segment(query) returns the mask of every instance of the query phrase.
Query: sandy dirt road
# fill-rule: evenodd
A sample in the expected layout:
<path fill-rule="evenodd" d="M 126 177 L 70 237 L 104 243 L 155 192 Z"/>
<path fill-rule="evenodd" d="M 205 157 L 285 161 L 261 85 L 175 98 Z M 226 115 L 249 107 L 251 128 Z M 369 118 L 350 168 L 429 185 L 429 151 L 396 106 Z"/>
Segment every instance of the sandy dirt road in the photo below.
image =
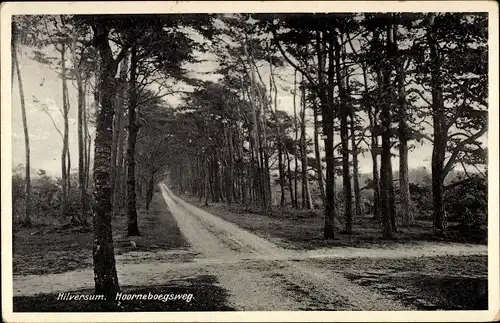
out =
<path fill-rule="evenodd" d="M 145 286 L 164 283 L 168 281 L 196 277 L 200 275 L 215 275 L 219 283 L 229 294 L 229 306 L 239 310 L 411 310 L 415 308 L 406 307 L 395 299 L 351 282 L 341 273 L 333 271 L 321 266 L 315 259 L 368 257 L 383 258 L 397 258 L 448 255 L 487 255 L 487 247 L 475 245 L 459 245 L 431 244 L 415 246 L 402 246 L 395 249 L 333 248 L 305 251 L 288 250 L 279 247 L 270 242 L 235 225 L 196 207 L 175 196 L 165 185 L 161 184 L 161 193 L 177 223 L 181 231 L 190 244 L 195 257 L 186 261 L 181 258 L 175 261 L 176 251 L 164 251 L 164 260 L 156 253 L 149 258 L 144 255 L 121 255 L 116 257 L 118 277 L 121 286 Z M 55 293 L 93 288 L 93 270 L 88 268 L 58 274 L 14 276 L 13 287 L 15 296 L 28 296 L 45 293 Z M 140 256 L 141 261 L 137 262 L 135 258 Z"/>
<path fill-rule="evenodd" d="M 427 255 L 434 255 L 446 252 L 448 254 L 475 254 L 482 252 L 475 246 L 466 247 L 459 249 L 446 249 L 439 245 L 423 246 L 422 250 L 411 248 L 404 250 L 382 250 L 347 248 L 328 249 L 302 252 L 280 248 L 270 242 L 218 217 L 204 211 L 175 196 L 165 185 L 161 184 L 162 194 L 181 231 L 202 259 L 212 259 L 213 263 L 225 263 L 226 266 L 216 268 L 210 273 L 218 277 L 220 283 L 230 294 L 230 305 L 240 310 L 296 310 L 305 308 L 319 310 L 413 310 L 396 300 L 353 283 L 340 274 L 313 264 L 313 258 L 344 257 L 409 257 Z"/>

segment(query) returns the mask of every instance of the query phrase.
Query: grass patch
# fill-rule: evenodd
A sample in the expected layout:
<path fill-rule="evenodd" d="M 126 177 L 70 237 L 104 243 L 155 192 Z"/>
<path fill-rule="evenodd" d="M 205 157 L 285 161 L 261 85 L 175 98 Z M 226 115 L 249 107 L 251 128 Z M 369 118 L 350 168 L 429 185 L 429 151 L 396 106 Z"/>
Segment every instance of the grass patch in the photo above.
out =
<path fill-rule="evenodd" d="M 212 276 L 205 275 L 194 278 L 170 281 L 168 284 L 156 286 L 144 287 L 123 287 L 120 292 L 130 294 L 194 294 L 192 299 L 189 303 L 185 300 L 176 300 L 163 302 L 159 300 L 145 300 L 121 301 L 119 307 L 113 306 L 109 303 L 105 301 L 73 301 L 57 300 L 58 294 L 39 295 L 28 297 L 14 297 L 13 302 L 13 311 L 16 312 L 161 312 L 184 311 L 228 311 L 235 310 L 226 305 L 228 296 L 225 290 L 216 285 L 216 279 Z M 84 294 L 88 295 L 93 294 L 93 290 L 81 290 L 71 292 L 71 294 Z"/>
<path fill-rule="evenodd" d="M 93 234 L 90 227 L 50 226 L 41 226 L 16 231 L 13 236 L 13 274 L 18 275 L 58 273 L 92 266 L 92 252 Z M 126 237 L 127 219 L 125 214 L 116 216 L 113 220 L 113 226 L 115 254 L 123 254 L 133 251 L 146 251 L 167 250 L 187 248 L 188 244 L 183 237 L 160 194 L 155 194 L 149 211 L 138 209 L 138 220 L 141 237 Z M 130 239 L 136 243 L 135 247 L 131 244 Z"/>
<path fill-rule="evenodd" d="M 124 253 L 130 251 L 152 251 L 161 250 L 184 249 L 189 246 L 179 229 L 164 200 L 161 194 L 155 194 L 153 198 L 149 211 L 141 210 L 141 214 L 138 214 L 138 219 L 140 236 L 132 237 L 127 237 L 126 234 L 127 225 L 126 220 L 126 215 L 122 216 L 123 224 L 115 226 L 121 231 L 115 233 L 115 245 L 118 254 Z M 129 241 L 132 240 L 137 244 L 135 248 Z"/>
<path fill-rule="evenodd" d="M 382 225 L 370 218 L 355 219 L 353 227 L 353 234 L 342 233 L 343 228 L 337 218 L 336 238 L 332 240 L 323 240 L 324 217 L 322 209 L 310 210 L 299 210 L 288 208 L 283 209 L 275 208 L 270 212 L 266 213 L 257 208 L 247 207 L 240 205 L 228 205 L 221 203 L 211 203 L 206 207 L 203 202 L 193 198 L 185 198 L 191 203 L 207 211 L 254 233 L 270 240 L 282 247 L 299 250 L 338 246 L 365 247 L 389 247 L 396 244 L 413 243 L 435 241 L 455 243 L 471 243 L 486 244 L 484 237 L 462 235 L 458 230 L 449 230 L 446 238 L 437 238 L 432 233 L 432 221 L 418 219 L 414 225 L 407 227 L 400 227 L 397 235 L 391 240 L 382 238 Z"/>
<path fill-rule="evenodd" d="M 472 256 L 445 256 L 432 256 L 413 258 L 399 258 L 395 259 L 389 258 L 354 258 L 316 259 L 314 261 L 336 271 L 343 272 L 349 271 L 354 272 L 361 271 L 380 272 L 388 274 L 410 272 L 438 275 L 447 274 L 453 276 L 461 275 L 487 277 L 488 269 L 488 261 L 487 256 L 474 255 Z"/>
<path fill-rule="evenodd" d="M 488 283 L 487 278 L 465 277 L 434 276 L 419 274 L 415 274 L 400 276 L 386 276 L 376 277 L 359 274 L 351 274 L 347 273 L 346 277 L 355 282 L 361 285 L 377 289 L 380 293 L 393 296 L 400 300 L 403 304 L 416 306 L 418 310 L 488 310 Z"/>
<path fill-rule="evenodd" d="M 437 257 L 403 258 L 399 259 L 365 258 L 317 260 L 321 265 L 334 271 L 341 272 L 354 283 L 376 290 L 382 294 L 391 295 L 405 304 L 414 306 L 421 310 L 488 310 L 488 293 L 487 256 L 441 256 Z"/>

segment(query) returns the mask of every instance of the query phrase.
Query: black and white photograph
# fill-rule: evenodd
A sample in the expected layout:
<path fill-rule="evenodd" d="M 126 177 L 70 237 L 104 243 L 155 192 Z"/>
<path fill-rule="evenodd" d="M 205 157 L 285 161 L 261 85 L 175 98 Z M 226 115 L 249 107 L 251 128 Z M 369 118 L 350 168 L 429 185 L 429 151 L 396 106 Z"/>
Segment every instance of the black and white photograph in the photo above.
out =
<path fill-rule="evenodd" d="M 2 318 L 8 322 L 39 322 L 95 320 L 172 321 L 305 321 L 336 320 L 491 321 L 499 319 L 498 104 L 498 36 L 498 6 L 494 2 L 440 1 L 433 5 L 417 1 L 291 2 L 166 1 L 162 2 L 116 2 L 4 3 L 2 9 Z"/>

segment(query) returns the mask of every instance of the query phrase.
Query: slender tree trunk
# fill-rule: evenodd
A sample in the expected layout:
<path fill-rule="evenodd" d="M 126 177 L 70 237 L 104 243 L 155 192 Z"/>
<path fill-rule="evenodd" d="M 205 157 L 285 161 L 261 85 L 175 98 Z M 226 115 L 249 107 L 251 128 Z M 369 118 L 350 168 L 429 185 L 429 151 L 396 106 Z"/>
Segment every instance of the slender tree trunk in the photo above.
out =
<path fill-rule="evenodd" d="M 433 197 L 434 219 L 434 230 L 436 235 L 441 236 L 445 235 L 446 219 L 444 203 L 444 166 L 447 136 L 445 124 L 444 104 L 442 90 L 442 77 L 440 71 L 439 46 L 436 37 L 437 27 L 434 21 L 435 17 L 434 14 L 430 14 L 430 19 L 429 28 L 427 32 L 427 38 L 430 48 L 430 68 L 431 78 L 432 98 L 433 126 L 433 133 L 434 137 L 432 157 L 432 185 Z"/>
<path fill-rule="evenodd" d="M 69 121 L 68 123 L 68 134 L 66 137 L 66 141 L 67 141 L 66 145 L 67 161 L 67 166 L 66 171 L 67 169 L 67 174 L 66 176 L 67 180 L 68 194 L 71 194 L 72 187 L 71 176 L 71 157 L 69 147 Z M 68 202 L 70 203 L 69 199 Z"/>
<path fill-rule="evenodd" d="M 89 143 L 88 120 L 87 116 L 88 106 L 87 100 L 88 86 L 88 79 L 85 79 L 83 83 L 83 100 L 82 123 L 82 127 L 83 135 L 82 133 L 83 143 L 83 168 L 84 180 L 83 185 L 85 190 L 85 194 L 87 203 L 87 213 L 89 213 L 88 196 L 87 192 L 89 179 L 89 166 L 88 161 L 90 152 L 89 148 Z"/>
<path fill-rule="evenodd" d="M 241 120 L 242 120 L 240 107 L 241 106 L 237 105 L 236 110 L 237 134 L 236 132 L 237 141 L 236 139 L 237 145 L 237 167 L 240 177 L 241 199 L 241 203 L 245 205 L 248 203 L 249 196 L 249 186 L 247 182 L 248 176 L 246 172 L 244 161 L 243 144 L 243 137 L 241 125 Z M 243 86 L 243 80 L 242 83 L 242 91 L 244 97 Z"/>
<path fill-rule="evenodd" d="M 88 175 L 87 171 L 88 167 L 87 163 L 88 157 L 89 152 L 87 148 L 88 146 L 87 121 L 87 104 L 86 100 L 87 88 L 87 83 L 85 80 L 83 89 L 84 93 L 84 100 L 82 115 L 81 114 L 82 122 L 82 126 L 83 156 L 83 174 L 84 178 L 83 181 L 83 185 L 85 189 L 85 193 L 86 192 L 88 180 Z"/>
<path fill-rule="evenodd" d="M 140 235 L 138 225 L 136 205 L 135 162 L 135 150 L 137 138 L 137 134 L 139 130 L 136 120 L 137 98 L 136 72 L 137 68 L 137 50 L 134 45 L 131 52 L 131 66 L 130 91 L 128 109 L 128 115 L 129 119 L 128 125 L 127 160 L 127 205 L 128 223 L 127 236 L 136 236 Z"/>
<path fill-rule="evenodd" d="M 372 159 L 372 183 L 374 195 L 373 200 L 373 218 L 378 221 L 382 220 L 381 219 L 380 210 L 380 182 L 379 178 L 378 153 L 379 149 L 378 136 L 375 130 L 378 126 L 377 120 L 378 116 L 378 104 L 374 104 L 373 106 L 368 108 L 368 114 L 371 131 L 371 136 L 370 151 Z M 366 71 L 366 66 L 363 66 L 363 71 L 364 89 L 366 100 L 368 99 L 368 83 Z M 377 70 L 377 79 L 380 79 L 380 74 Z M 380 82 L 377 82 L 379 85 L 380 87 Z"/>
<path fill-rule="evenodd" d="M 90 134 L 88 134 L 87 145 L 87 153 L 86 172 L 87 176 L 86 177 L 86 188 L 88 189 L 90 185 L 90 161 L 92 145 L 92 139 Z M 90 204 L 89 207 L 90 209 Z"/>
<path fill-rule="evenodd" d="M 348 115 L 347 98 L 343 84 L 345 79 L 344 73 L 341 73 L 340 57 L 341 53 L 341 48 L 340 39 L 335 39 L 335 59 L 337 83 L 340 99 L 340 121 L 341 125 L 340 130 L 342 153 L 343 184 L 344 205 L 345 209 L 344 213 L 345 219 L 345 232 L 349 234 L 352 233 L 353 220 L 352 215 L 352 197 L 350 173 L 349 156 L 350 154 L 348 144 L 348 123 L 347 119 Z"/>
<path fill-rule="evenodd" d="M 270 210 L 272 201 L 269 170 L 269 163 L 267 151 L 267 140 L 265 123 L 264 108 L 264 100 L 262 100 L 257 107 L 257 120 L 258 154 L 260 161 L 260 175 L 261 191 L 263 203 L 263 207 L 266 211 Z M 255 87 L 255 92 L 259 92 L 257 85 L 253 83 Z M 265 96 L 261 95 L 262 99 L 265 99 Z M 256 77 L 253 77 L 254 82 Z"/>
<path fill-rule="evenodd" d="M 128 145 L 128 130 L 124 130 L 128 128 L 128 121 L 126 118 L 123 122 L 123 127 L 124 129 L 123 134 L 123 138 L 119 138 L 119 143 L 120 141 L 122 146 L 119 150 L 119 161 L 118 167 L 119 183 L 118 187 L 119 189 L 119 197 L 120 203 L 126 204 L 124 202 L 128 201 L 127 192 L 128 189 L 127 184 L 128 173 L 127 160 L 126 150 Z"/>
<path fill-rule="evenodd" d="M 67 172 L 68 188 L 68 192 L 71 192 L 72 187 L 71 174 L 71 156 L 69 146 L 69 121 L 68 124 L 68 132 L 66 148 L 67 156 Z"/>
<path fill-rule="evenodd" d="M 301 170 L 302 168 L 302 178 L 304 190 L 304 197 L 303 206 L 307 209 L 312 209 L 312 200 L 309 186 L 308 175 L 308 162 L 306 144 L 306 96 L 305 83 L 302 77 L 302 96 L 301 123 L 301 153 L 302 159 L 301 161 L 302 165 Z"/>
<path fill-rule="evenodd" d="M 119 291 L 119 287 L 115 263 L 111 220 L 112 210 L 110 194 L 111 193 L 110 180 L 111 156 L 112 124 L 114 111 L 112 99 L 115 94 L 114 76 L 117 68 L 117 63 L 112 56 L 112 51 L 109 44 L 109 30 L 107 26 L 97 19 L 92 26 L 94 42 L 99 54 L 100 65 L 99 82 L 99 106 L 97 110 L 96 125 L 96 135 L 94 149 L 94 169 L 93 173 L 94 197 L 95 202 L 93 210 L 94 230 L 93 255 L 94 267 L 95 293 L 105 295 L 108 301 L 113 301 Z"/>
<path fill-rule="evenodd" d="M 283 156 L 283 151 L 281 137 L 278 140 L 278 148 L 279 178 L 281 192 L 280 197 L 280 206 L 283 208 L 285 205 L 285 177 L 284 173 L 285 173 L 284 169 Z M 280 129 L 277 131 L 281 131 Z"/>
<path fill-rule="evenodd" d="M 199 156 L 198 159 L 198 180 L 196 184 L 197 184 L 198 194 L 199 200 L 201 203 L 201 201 L 204 196 L 205 189 L 204 170 L 204 166 L 202 156 Z"/>
<path fill-rule="evenodd" d="M 381 169 L 380 171 L 381 181 L 380 192 L 381 190 L 381 211 L 383 227 L 383 235 L 387 238 L 392 238 L 395 231 L 394 224 L 394 213 L 393 205 L 394 201 L 392 195 L 394 191 L 392 177 L 391 152 L 391 125 L 390 102 L 390 61 L 392 49 L 392 35 L 391 31 L 392 27 L 390 24 L 387 28 L 387 44 L 386 59 L 383 64 L 382 81 L 382 89 L 383 97 L 381 101 L 381 115 L 383 132 L 382 133 Z"/>
<path fill-rule="evenodd" d="M 217 185 L 216 175 L 214 169 L 214 161 L 213 156 L 211 156 L 209 166 L 210 164 L 210 186 L 211 200 L 214 204 L 215 203 L 219 202 L 217 193 L 217 189 L 216 185 Z"/>
<path fill-rule="evenodd" d="M 280 194 L 280 206 L 282 209 L 285 205 L 285 185 L 283 157 L 282 129 L 280 121 L 278 117 L 278 91 L 275 80 L 274 76 L 274 72 L 272 67 L 271 56 L 269 57 L 270 61 L 270 90 L 271 94 L 270 96 L 272 99 L 272 92 L 274 89 L 274 100 L 272 100 L 274 104 L 274 117 L 276 125 L 276 136 L 278 152 L 278 162 L 279 180 L 281 193 Z"/>
<path fill-rule="evenodd" d="M 285 151 L 287 161 L 288 175 L 288 183 L 289 189 L 290 199 L 292 206 L 294 206 L 296 202 L 294 199 L 295 196 L 294 193 L 292 182 L 291 162 L 291 159 L 288 153 L 288 151 Z"/>
<path fill-rule="evenodd" d="M 353 179 L 354 201 L 354 219 L 361 220 L 361 200 L 359 180 L 359 172 L 358 149 L 358 143 L 356 142 L 355 129 L 355 116 L 353 110 L 351 113 L 351 138 L 352 151 L 353 165 Z"/>
<path fill-rule="evenodd" d="M 254 202 L 258 201 L 257 196 L 259 196 L 258 191 L 258 182 L 259 184 L 258 175 L 258 160 L 256 163 L 255 152 L 255 142 L 253 137 L 251 133 L 250 138 L 250 152 L 251 162 L 250 171 L 247 171 L 248 177 L 248 182 L 251 184 L 249 185 L 250 191 L 250 202 Z M 252 132 L 253 128 L 251 131 Z"/>
<path fill-rule="evenodd" d="M 325 204 L 325 192 L 323 176 L 323 169 L 322 165 L 321 158 L 319 143 L 319 133 L 318 129 L 320 126 L 318 119 L 318 107 L 313 105 L 314 121 L 314 147 L 316 163 L 317 173 L 317 179 L 322 203 Z"/>
<path fill-rule="evenodd" d="M 265 207 L 268 212 L 272 205 L 272 194 L 269 161 L 268 144 L 267 140 L 266 111 L 267 106 L 272 112 L 272 104 L 269 103 L 264 90 L 254 82 L 253 82 L 256 92 L 259 96 L 261 98 L 258 111 L 259 133 L 259 149 L 261 156 L 262 171 L 263 193 L 263 197 L 265 200 Z M 251 57 L 251 62 L 253 75 L 257 74 L 262 82 L 263 83 L 260 73 L 256 66 L 252 54 Z M 252 77 L 255 81 L 255 76 Z"/>
<path fill-rule="evenodd" d="M 247 58 L 247 62 L 250 67 L 250 85 L 249 96 L 252 113 L 251 114 L 252 121 L 251 138 L 251 148 L 254 155 L 252 160 L 257 161 L 256 167 L 254 167 L 256 174 L 254 174 L 254 182 L 257 178 L 257 183 L 256 187 L 259 191 L 259 197 L 262 203 L 262 208 L 267 209 L 267 202 L 265 196 L 265 185 L 263 179 L 263 162 L 261 138 L 259 127 L 258 109 L 256 105 L 256 99 L 255 74 L 251 56 L 247 47 L 248 43 L 247 35 L 245 35 L 244 48 L 244 53 Z"/>
<path fill-rule="evenodd" d="M 61 60 L 61 76 L 62 84 L 63 118 L 64 122 L 63 137 L 63 143 L 61 163 L 62 170 L 63 192 L 63 215 L 68 217 L 69 213 L 69 205 L 70 183 L 70 178 L 69 178 L 71 163 L 70 164 L 69 147 L 69 124 L 68 120 L 69 106 L 67 87 L 66 74 L 66 45 L 63 43 L 60 50 Z M 73 223 L 75 220 L 73 215 L 70 216 Z"/>
<path fill-rule="evenodd" d="M 63 43 L 62 49 L 64 58 L 61 60 L 63 65 L 62 73 L 61 77 L 62 79 L 64 92 L 63 95 L 64 104 L 63 102 L 64 114 L 64 143 L 67 156 L 67 167 L 66 165 L 67 176 L 66 174 L 68 194 L 70 194 L 72 189 L 71 174 L 71 158 L 69 146 L 69 116 L 70 106 L 68 89 L 67 82 L 66 55 L 67 48 Z M 70 202 L 68 199 L 68 203 Z"/>
<path fill-rule="evenodd" d="M 123 170 L 122 170 L 124 162 L 124 140 L 125 136 L 124 117 L 124 107 L 126 88 L 126 80 L 128 72 L 128 60 L 126 56 L 121 63 L 119 75 L 117 97 L 116 95 L 115 118 L 114 136 L 113 140 L 114 144 L 113 175 L 113 208 L 114 216 L 122 208 L 123 202 L 122 185 L 123 187 Z"/>
<path fill-rule="evenodd" d="M 293 98 L 294 120 L 294 146 L 293 144 L 294 149 L 293 154 L 294 152 L 294 195 L 295 207 L 299 209 L 298 198 L 298 185 L 297 173 L 298 165 L 297 150 L 298 134 L 297 113 L 296 104 L 297 82 L 297 71 L 295 71 L 294 76 L 294 87 Z"/>
<path fill-rule="evenodd" d="M 379 175 L 378 154 L 379 147 L 378 140 L 378 136 L 372 133 L 371 138 L 371 146 L 370 148 L 372 160 L 372 182 L 374 195 L 373 200 L 373 216 L 374 220 L 381 221 L 380 208 L 380 179 Z"/>
<path fill-rule="evenodd" d="M 221 180 L 219 172 L 219 161 L 216 154 L 215 153 L 212 159 L 212 163 L 213 183 L 213 191 L 214 193 L 213 202 L 217 203 L 221 202 Z"/>
<path fill-rule="evenodd" d="M 154 190 L 154 173 L 151 173 L 148 180 L 147 184 L 146 197 L 146 206 L 145 204 L 146 210 L 149 210 L 150 204 L 151 203 Z M 140 235 L 137 228 L 137 234 L 133 234 L 136 236 Z M 137 220 L 136 223 L 135 225 L 137 225 Z M 131 236 L 130 234 L 127 235 Z"/>
<path fill-rule="evenodd" d="M 405 227 L 411 223 L 412 216 L 412 212 L 410 204 L 411 199 L 409 187 L 408 151 L 408 137 L 406 96 L 405 87 L 405 77 L 403 67 L 403 57 L 397 57 L 397 67 L 396 72 L 398 91 L 399 125 L 398 123 L 399 147 L 399 187 L 402 218 L 402 223 Z M 397 32 L 396 28 L 393 28 L 394 52 L 398 54 Z"/>
<path fill-rule="evenodd" d="M 328 50 L 328 92 L 325 96 L 325 87 L 323 73 L 324 68 L 322 62 L 323 58 L 318 56 L 319 69 L 320 101 L 322 105 L 323 133 L 325 138 L 326 172 L 326 191 L 325 216 L 324 239 L 334 239 L 335 198 L 334 191 L 335 182 L 334 177 L 334 169 L 335 165 L 334 154 L 334 100 L 333 96 L 334 76 L 334 54 L 333 49 L 335 40 L 334 35 L 330 35 Z M 321 41 L 322 36 L 318 32 L 317 38 L 323 45 L 327 45 L 325 41 Z M 322 55 L 320 49 L 317 56 Z"/>
<path fill-rule="evenodd" d="M 392 165 L 392 163 L 389 158 L 389 173 L 388 171 L 389 179 L 389 200 L 390 212 L 391 216 L 390 218 L 391 230 L 394 234 L 398 232 L 396 220 L 396 199 L 394 183 Z"/>
<path fill-rule="evenodd" d="M 94 115 L 97 116 L 99 107 L 99 96 L 100 98 L 99 91 L 99 81 L 100 77 L 99 74 L 100 66 L 99 66 L 99 60 L 97 63 L 97 69 L 95 72 L 94 88 L 93 95 L 94 96 L 93 111 Z M 92 137 L 90 134 L 88 126 L 88 121 L 92 112 L 88 111 L 87 117 L 86 130 L 88 137 L 88 143 L 87 151 L 88 149 L 87 160 L 87 172 L 88 176 L 87 181 L 87 187 L 89 187 L 91 183 L 90 184 L 91 177 L 90 170 L 91 158 L 90 160 L 91 155 L 92 143 Z"/>
<path fill-rule="evenodd" d="M 208 206 L 208 197 L 210 188 L 209 187 L 210 174 L 209 170 L 209 166 L 208 157 L 205 157 L 205 174 L 204 178 L 205 186 L 205 206 Z"/>
<path fill-rule="evenodd" d="M 348 106 L 350 120 L 351 134 L 351 143 L 353 176 L 352 180 L 353 184 L 354 198 L 354 211 L 353 218 L 359 220 L 361 219 L 361 201 L 359 181 L 359 174 L 358 151 L 358 143 L 356 140 L 356 115 L 352 104 L 349 97 L 349 108 Z M 346 87 L 347 95 L 350 96 L 350 86 L 349 75 L 346 75 Z M 345 58 L 345 47 L 343 56 L 345 60 Z"/>
<path fill-rule="evenodd" d="M 66 160 L 67 156 L 65 146 L 65 139 L 63 134 L 63 145 L 61 153 L 61 175 L 62 197 L 62 202 L 61 206 L 62 208 L 62 216 L 65 217 L 68 215 L 69 211 L 68 202 L 67 171 L 66 166 L 67 168 L 67 162 Z"/>
<path fill-rule="evenodd" d="M 320 124 L 318 118 L 319 112 L 324 118 L 325 98 L 324 79 L 323 72 L 325 65 L 325 56 L 322 52 L 324 49 L 324 41 L 322 41 L 320 32 L 316 32 L 316 49 L 318 64 L 318 80 L 320 88 L 318 93 L 320 100 L 320 106 L 313 105 L 314 113 L 314 140 L 315 156 L 317 165 L 318 179 L 318 184 L 320 191 L 322 202 L 324 207 L 326 204 L 326 197 L 324 180 L 323 175 L 323 170 L 320 151 L 319 142 L 319 130 Z"/>
<path fill-rule="evenodd" d="M 409 180 L 408 157 L 408 146 L 407 142 L 400 142 L 401 145 L 399 149 L 400 159 L 399 164 L 399 176 L 400 196 L 403 221 L 403 225 L 407 226 L 408 225 L 413 224 L 413 218 L 411 206 L 411 198 L 409 186 Z"/>
<path fill-rule="evenodd" d="M 31 216 L 31 184 L 30 169 L 31 171 L 30 156 L 30 152 L 29 135 L 24 94 L 22 78 L 19 63 L 17 49 L 18 51 L 17 44 L 18 30 L 14 20 L 12 23 L 12 41 L 11 45 L 12 57 L 12 72 L 11 81 L 13 78 L 14 70 L 17 75 L 18 86 L 21 106 L 22 118 L 24 134 L 25 150 L 25 198 L 24 213 L 22 221 L 22 224 L 27 227 L 32 227 Z"/>
<path fill-rule="evenodd" d="M 180 196 L 184 195 L 184 178 L 183 173 L 184 169 L 183 164 L 179 164 L 178 170 L 179 172 L 179 190 L 178 196 Z"/>
<path fill-rule="evenodd" d="M 137 188 L 138 196 L 139 198 L 144 199 L 144 181 L 143 177 L 139 177 L 139 180 L 137 184 Z"/>
<path fill-rule="evenodd" d="M 81 71 L 79 67 L 79 62 L 76 51 L 76 41 L 77 37 L 75 33 L 73 34 L 72 44 L 70 48 L 71 49 L 74 72 L 76 78 L 77 84 L 78 99 L 77 114 L 78 151 L 78 183 L 80 196 L 81 212 L 81 216 L 79 222 L 84 225 L 87 225 L 87 215 L 88 211 L 86 187 L 86 176 L 85 172 L 86 152 L 86 139 L 84 136 L 84 127 L 85 101 L 86 89 L 83 83 Z"/>
<path fill-rule="evenodd" d="M 233 135 L 233 131 L 231 127 L 229 127 L 228 130 L 228 146 L 229 144 L 228 150 L 229 148 L 228 155 L 229 162 L 228 179 L 229 184 L 228 193 L 228 201 L 230 202 L 234 201 L 237 202 L 237 197 L 236 195 L 234 173 L 235 172 L 234 167 L 234 154 Z"/>
<path fill-rule="evenodd" d="M 115 201 L 116 186 L 117 168 L 116 162 L 117 156 L 117 128 L 116 111 L 115 112 L 115 118 L 113 121 L 113 137 L 111 145 L 112 149 L 111 154 L 111 173 L 110 177 L 111 187 L 112 214 L 113 217 L 116 217 L 117 209 Z M 116 101 L 114 104 L 116 110 Z"/>
<path fill-rule="evenodd" d="M 390 178 L 389 174 L 390 170 L 390 137 L 387 130 L 384 130 L 382 137 L 381 166 L 380 172 L 381 180 L 380 185 L 381 197 L 381 212 L 383 227 L 383 233 L 385 237 L 391 238 L 393 234 L 391 224 L 391 217 L 392 217 L 390 205 L 390 198 L 389 194 Z M 389 115 L 387 104 L 384 103 L 382 109 L 381 115 L 384 119 L 382 121 L 382 126 L 386 129 L 389 127 L 387 119 L 389 118 L 388 113 Z"/>
<path fill-rule="evenodd" d="M 262 138 L 263 138 L 262 147 L 264 159 L 264 165 L 263 169 L 264 173 L 265 187 L 264 187 L 266 194 L 265 196 L 267 201 L 267 210 L 270 211 L 272 204 L 272 195 L 271 180 L 269 162 L 269 155 L 268 151 L 266 118 L 265 114 L 266 112 L 263 106 L 261 108 L 261 123 L 260 121 L 261 126 Z"/>

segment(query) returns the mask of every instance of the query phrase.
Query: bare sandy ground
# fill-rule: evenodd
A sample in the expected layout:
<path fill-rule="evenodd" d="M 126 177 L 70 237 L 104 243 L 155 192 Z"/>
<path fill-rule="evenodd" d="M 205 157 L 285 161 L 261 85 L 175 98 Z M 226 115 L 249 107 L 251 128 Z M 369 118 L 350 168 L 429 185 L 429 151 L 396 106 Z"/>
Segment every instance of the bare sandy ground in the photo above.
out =
<path fill-rule="evenodd" d="M 163 196 L 181 231 L 192 247 L 191 251 L 195 256 L 193 260 L 182 259 L 187 251 L 150 252 L 150 254 L 129 254 L 117 256 L 117 268 L 120 284 L 124 286 L 145 286 L 164 283 L 170 280 L 188 278 L 206 274 L 216 276 L 220 285 L 229 292 L 229 305 L 238 310 L 388 310 L 414 310 L 387 295 L 383 295 L 352 282 L 339 273 L 321 267 L 314 259 L 367 257 L 382 258 L 401 258 L 446 255 L 487 255 L 487 247 L 480 245 L 450 245 L 439 243 L 400 246 L 391 249 L 339 248 L 331 248 L 308 251 L 299 251 L 283 249 L 266 240 L 239 227 L 192 205 L 175 196 L 163 183 L 160 188 Z M 93 287 L 93 272 L 91 268 L 57 274 L 14 276 L 14 296 L 33 295 L 43 293 L 56 293 Z"/>

